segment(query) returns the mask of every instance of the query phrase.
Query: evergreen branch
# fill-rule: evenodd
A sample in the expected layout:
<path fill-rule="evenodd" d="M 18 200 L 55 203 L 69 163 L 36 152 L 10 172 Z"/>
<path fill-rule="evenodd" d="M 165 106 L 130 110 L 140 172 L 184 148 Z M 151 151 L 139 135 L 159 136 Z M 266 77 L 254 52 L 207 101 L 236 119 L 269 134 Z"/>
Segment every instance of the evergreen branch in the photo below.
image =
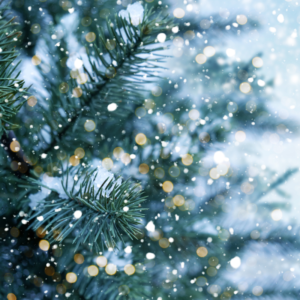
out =
<path fill-rule="evenodd" d="M 20 64 L 15 65 L 13 64 L 18 55 L 16 51 L 13 48 L 14 44 L 21 35 L 21 32 L 8 31 L 17 24 L 13 22 L 15 20 L 15 16 L 8 21 L 2 17 L 0 21 L 0 92 L 0 136 L 6 133 L 8 129 L 14 129 L 20 126 L 11 122 L 12 118 L 16 115 L 26 100 L 21 100 L 27 93 L 28 88 L 24 88 L 24 80 L 18 79 L 20 72 L 14 77 L 15 70 Z M 1 9 L 1 15 L 8 8 L 6 7 Z"/>
<path fill-rule="evenodd" d="M 266 195 L 267 194 L 275 189 L 276 189 L 285 182 L 293 175 L 300 170 L 298 169 L 300 168 L 293 168 L 288 170 L 275 181 L 271 184 L 267 190 L 262 192 L 258 194 L 257 199 L 259 199 Z"/>
<path fill-rule="evenodd" d="M 66 134 L 72 127 L 74 132 L 80 122 L 84 119 L 95 117 L 95 111 L 97 117 L 101 122 L 106 121 L 108 117 L 123 117 L 128 115 L 132 110 L 134 106 L 144 100 L 142 92 L 145 90 L 145 83 L 150 83 L 153 77 L 159 77 L 148 73 L 153 72 L 157 67 L 150 62 L 157 57 L 153 54 L 164 49 L 163 47 L 152 48 L 148 46 L 156 43 L 156 37 L 158 33 L 167 32 L 172 26 L 172 20 L 166 17 L 154 16 L 153 10 L 149 10 L 145 14 L 144 18 L 141 24 L 137 27 L 126 20 L 116 15 L 114 21 L 106 20 L 106 35 L 104 28 L 99 27 L 97 42 L 94 43 L 94 52 L 88 55 L 89 65 L 83 67 L 88 77 L 88 81 L 81 86 L 82 96 L 79 97 L 80 104 L 79 108 L 74 107 L 74 94 L 73 90 L 80 87 L 77 83 L 81 76 L 77 77 L 77 82 L 72 79 L 67 82 L 70 88 L 68 93 L 61 95 L 56 92 L 57 85 L 53 82 L 47 84 L 48 90 L 52 91 L 53 99 L 50 104 L 54 107 L 61 107 L 70 114 L 69 121 L 59 115 L 55 118 L 51 118 L 45 108 L 41 107 L 45 118 L 50 125 L 54 120 L 61 125 L 59 129 L 51 135 L 51 141 L 43 151 L 47 153 L 52 150 L 54 146 L 61 142 Z M 107 106 L 112 103 L 116 103 L 119 107 L 116 111 L 106 114 L 102 114 L 103 111 L 107 111 Z M 83 108 L 88 106 L 92 115 Z M 39 135 L 40 140 L 43 140 L 42 135 Z M 156 59 L 160 61 L 160 56 Z M 109 40 L 111 44 L 107 44 Z"/>
<path fill-rule="evenodd" d="M 58 190 L 48 187 L 37 180 L 31 178 L 27 179 L 35 186 L 40 186 L 50 190 L 50 195 L 41 201 L 37 208 L 37 212 L 31 216 L 30 220 L 35 220 L 29 227 L 35 230 L 42 226 L 49 237 L 49 242 L 61 242 L 69 235 L 76 232 L 76 238 L 72 241 L 76 244 L 74 252 L 81 244 L 87 243 L 92 251 L 93 247 L 99 253 L 103 247 L 99 245 L 105 243 L 106 247 L 116 247 L 116 243 L 123 239 L 117 232 L 125 232 L 131 239 L 135 237 L 138 232 L 137 226 L 140 225 L 140 218 L 144 217 L 140 212 L 145 209 L 140 207 L 140 204 L 145 201 L 145 197 L 141 197 L 141 193 L 138 185 L 132 185 L 128 180 L 121 183 L 121 178 L 107 177 L 104 182 L 99 182 L 97 169 L 89 170 L 85 170 L 81 167 L 68 170 L 61 182 L 61 186 Z"/>

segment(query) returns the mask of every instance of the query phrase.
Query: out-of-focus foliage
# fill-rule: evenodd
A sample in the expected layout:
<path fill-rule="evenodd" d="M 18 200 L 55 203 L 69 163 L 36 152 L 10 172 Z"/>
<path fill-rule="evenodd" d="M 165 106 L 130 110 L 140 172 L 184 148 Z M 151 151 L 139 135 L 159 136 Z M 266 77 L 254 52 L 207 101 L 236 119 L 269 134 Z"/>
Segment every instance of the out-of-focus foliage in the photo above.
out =
<path fill-rule="evenodd" d="M 215 16 L 196 15 L 188 20 L 180 17 L 185 11 L 169 2 L 167 7 L 155 1 L 149 3 L 155 11 L 146 10 L 138 24 L 114 14 L 128 4 L 125 0 L 116 4 L 109 1 L 60 1 L 58 6 L 51 0 L 40 3 L 14 1 L 13 6 L 20 14 L 26 42 L 22 41 L 24 60 L 29 62 L 36 75 L 32 103 L 21 110 L 21 119 L 25 126 L 14 133 L 25 154 L 32 184 L 24 186 L 24 179 L 16 179 L 15 172 L 25 173 L 16 160 L 7 162 L 6 152 L 1 150 L 0 161 L 4 166 L 1 172 L 5 180 L 1 186 L 2 206 L 7 218 L 17 213 L 11 208 L 22 206 L 18 219 L 21 223 L 33 216 L 32 222 L 24 226 L 33 228 L 39 239 L 39 247 L 33 238 L 23 242 L 29 248 L 49 253 L 46 260 L 35 259 L 36 264 L 21 265 L 19 255 L 12 261 L 15 277 L 22 278 L 21 274 L 38 274 L 44 284 L 34 287 L 21 283 L 22 289 L 12 289 L 19 299 L 23 295 L 47 290 L 48 297 L 79 299 L 139 299 L 143 298 L 168 299 L 237 299 L 263 297 L 267 299 L 290 299 L 297 296 L 291 285 L 293 274 L 286 266 L 283 274 L 279 261 L 266 267 L 272 274 L 262 274 L 251 268 L 254 260 L 264 265 L 268 256 L 278 258 L 278 253 L 287 261 L 296 263 L 298 242 L 293 238 L 299 227 L 291 223 L 286 231 L 281 222 L 272 222 L 285 210 L 290 209 L 286 193 L 281 190 L 281 185 L 294 174 L 295 169 L 278 174 L 253 160 L 256 154 L 249 141 L 264 135 L 279 140 L 287 137 L 286 127 L 292 128 L 292 124 L 270 117 L 270 92 L 273 82 L 266 82 L 253 61 L 243 62 L 232 59 L 232 52 L 223 51 L 228 37 L 234 38 L 260 27 L 256 20 L 249 20 L 243 25 L 231 19 Z M 134 182 L 139 182 L 147 201 L 143 202 L 143 208 L 148 208 L 137 232 L 131 232 L 137 239 L 130 240 L 124 234 L 106 249 L 96 249 L 96 253 L 90 251 L 100 232 L 112 234 L 111 223 L 101 222 L 106 229 L 99 230 L 88 213 L 98 205 L 93 193 L 98 189 L 101 200 L 99 211 L 110 215 L 113 203 L 118 202 L 124 209 L 131 200 L 130 194 L 120 202 L 103 197 L 101 187 L 94 191 L 93 180 L 76 183 L 83 193 L 78 204 L 66 178 L 66 164 L 74 166 L 90 167 L 119 175 Z M 159 9 L 173 14 L 177 21 L 157 15 Z M 267 201 L 265 196 L 271 192 L 278 195 L 277 201 Z M 5 296 L 7 286 L 5 282 L 0 290 Z M 4 253 L 8 255 L 13 246 L 6 246 Z M 76 210 L 81 212 L 83 217 L 76 220 Z M 262 54 L 253 54 L 258 60 L 263 58 Z M 69 181 L 74 182 L 76 175 L 72 174 Z M 86 227 L 76 225 L 85 220 Z M 43 200 L 39 207 L 34 201 Z M 166 63 L 165 56 L 173 56 Z M 122 185 L 127 192 L 130 185 Z M 73 244 L 74 239 L 84 243 Z M 64 178 L 63 187 L 59 178 Z"/>
<path fill-rule="evenodd" d="M 18 57 L 18 53 L 14 49 L 16 42 L 21 35 L 16 29 L 15 17 L 11 17 L 8 13 L 5 4 L 1 3 L 0 12 L 1 17 L 0 22 L 0 137 L 9 130 L 17 128 L 19 124 L 12 123 L 11 120 L 18 112 L 26 100 L 26 95 L 27 88 L 24 87 L 24 80 L 19 79 L 20 71 L 16 71 L 20 63 L 15 63 L 16 58 Z"/>

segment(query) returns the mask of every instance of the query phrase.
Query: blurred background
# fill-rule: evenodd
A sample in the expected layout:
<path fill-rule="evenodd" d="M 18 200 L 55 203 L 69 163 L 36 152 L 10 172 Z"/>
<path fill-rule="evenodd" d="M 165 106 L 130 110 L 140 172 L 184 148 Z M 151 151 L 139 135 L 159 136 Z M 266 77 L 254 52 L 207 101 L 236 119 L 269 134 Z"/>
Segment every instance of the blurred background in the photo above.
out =
<path fill-rule="evenodd" d="M 92 48 L 94 40 L 88 35 L 122 10 L 130 11 L 131 0 L 106 1 L 102 0 L 79 1 L 29 0 L 12 0 L 12 10 L 17 16 L 23 34 L 16 45 L 20 51 L 22 75 L 34 96 L 21 110 L 18 117 L 25 124 L 15 134 L 36 177 L 46 182 L 53 177 L 60 177 L 58 162 L 67 162 L 78 148 L 84 149 L 80 162 L 99 166 L 114 174 L 139 182 L 147 197 L 145 216 L 138 241 L 127 241 L 120 251 L 105 251 L 103 255 L 121 270 L 128 261 L 135 266 L 135 279 L 113 276 L 100 268 L 99 276 L 92 275 L 83 268 L 95 261 L 95 255 L 83 247 L 78 252 L 84 256 L 86 265 L 79 270 L 79 265 L 70 253 L 73 246 L 68 241 L 61 251 L 51 249 L 46 254 L 54 257 L 58 264 L 54 276 L 43 270 L 48 259 L 38 242 L 43 236 L 33 232 L 36 242 L 21 241 L 22 245 L 42 255 L 26 257 L 29 261 L 20 269 L 5 263 L 3 269 L 5 280 L 2 288 L 11 288 L 13 283 L 22 288 L 23 299 L 55 299 L 70 294 L 72 299 L 114 299 L 118 296 L 127 299 L 248 299 L 298 299 L 300 268 L 299 239 L 300 231 L 298 194 L 300 190 L 299 156 L 300 151 L 298 98 L 300 81 L 298 36 L 300 28 L 300 12 L 298 1 L 270 0 L 263 1 L 251 0 L 197 0 L 151 0 L 139 1 L 142 5 L 174 18 L 174 23 L 165 32 L 159 33 L 150 49 L 160 46 L 153 70 L 144 71 L 153 61 L 144 61 L 135 71 L 145 77 L 153 75 L 154 81 L 145 83 L 142 102 L 126 104 L 126 96 L 119 101 L 99 93 L 104 105 L 87 108 L 78 99 L 77 107 L 83 108 L 83 120 L 74 125 L 74 129 L 58 135 L 60 121 L 74 110 L 74 106 L 62 105 L 66 95 L 77 94 L 71 88 L 71 80 L 82 88 L 86 83 L 81 74 L 94 73 L 89 58 L 98 59 Z M 27 174 L 27 167 L 13 164 L 2 149 L 1 164 L 6 166 L 5 175 L 13 178 L 17 172 Z M 2 185 L 2 197 L 18 201 L 25 195 L 22 189 L 14 190 Z M 28 196 L 30 204 L 22 204 L 23 215 L 35 206 L 40 195 L 33 192 Z M 84 278 L 71 283 L 64 279 L 65 274 L 73 268 Z M 99 291 L 99 286 L 109 282 L 119 293 L 103 295 Z M 2 205 L 2 215 L 15 215 L 14 204 L 10 206 Z M 132 294 L 140 280 L 144 280 L 143 294 Z M 35 273 L 41 280 L 29 281 L 25 284 L 23 278 Z M 53 142 L 60 146 L 59 154 L 49 147 Z M 114 50 L 113 42 L 107 39 L 106 49 Z M 76 167 L 80 160 L 73 158 L 68 163 Z M 47 153 L 52 161 L 40 159 L 42 153 Z M 20 257 L 16 258 L 12 265 L 21 265 Z M 86 126 L 86 119 L 93 121 L 92 128 Z M 4 262 L 13 260 L 10 254 L 3 258 Z M 136 10 L 132 14 L 143 17 L 143 12 Z M 5 253 L 9 253 L 11 245 L 5 245 Z M 148 60 L 147 52 L 141 56 Z M 79 74 L 82 64 L 86 68 Z M 115 74 L 108 77 L 113 82 Z"/>

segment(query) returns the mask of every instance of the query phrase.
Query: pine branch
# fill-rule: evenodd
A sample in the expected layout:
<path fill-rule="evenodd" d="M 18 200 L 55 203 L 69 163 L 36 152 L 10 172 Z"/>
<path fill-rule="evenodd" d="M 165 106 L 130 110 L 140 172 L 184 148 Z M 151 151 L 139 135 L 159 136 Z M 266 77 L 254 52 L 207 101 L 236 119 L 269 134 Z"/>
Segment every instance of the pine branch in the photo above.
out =
<path fill-rule="evenodd" d="M 68 81 L 70 88 L 67 94 L 57 93 L 57 79 L 66 75 L 58 63 L 58 73 L 45 76 L 46 90 L 53 94 L 47 108 L 42 101 L 37 101 L 40 109 L 35 110 L 38 114 L 42 111 L 42 116 L 52 128 L 50 132 L 51 140 L 48 145 L 41 130 L 42 126 L 35 126 L 31 131 L 38 136 L 41 143 L 47 144 L 47 148 L 36 151 L 48 154 L 55 146 L 64 142 L 66 136 L 73 136 L 80 141 L 86 141 L 86 134 L 77 131 L 79 125 L 83 127 L 83 122 L 87 119 L 95 119 L 94 112 L 99 112 L 101 123 L 112 123 L 115 129 L 115 121 L 117 117 L 125 117 L 133 110 L 136 105 L 144 100 L 143 92 L 145 84 L 153 80 L 154 74 L 155 66 L 151 60 L 162 59 L 154 53 L 164 49 L 164 47 L 153 47 L 158 33 L 167 32 L 172 26 L 172 20 L 155 14 L 150 10 L 145 13 L 142 23 L 136 27 L 126 20 L 116 15 L 113 28 L 110 20 L 106 20 L 107 34 L 103 28 L 99 28 L 99 37 L 94 46 L 95 54 L 89 54 L 89 66 L 83 67 L 89 79 L 86 84 L 81 85 L 82 94 L 79 107 L 74 106 L 74 88 L 80 87 L 73 78 Z M 58 114 L 53 115 L 48 112 L 55 112 L 58 107 L 69 113 L 68 120 Z M 117 111 L 111 112 L 107 111 L 107 105 L 116 102 L 119 106 Z M 106 40 L 116 41 L 116 48 L 109 50 L 106 44 Z M 114 76 L 106 76 L 106 67 L 116 70 Z M 12 142 L 12 138 L 7 138 L 1 142 L 7 147 Z M 27 137 L 31 140 L 28 144 L 33 145 L 37 142 L 32 135 Z M 26 175 L 30 175 L 31 166 L 26 163 Z M 18 162 L 24 165 L 24 160 L 19 157 Z M 53 128 L 53 124 L 61 124 L 57 129 Z M 24 148 L 19 151 L 27 153 L 29 149 Z M 20 136 L 21 149 L 23 145 L 22 140 Z M 87 69 L 92 69 L 92 75 Z M 60 79 L 65 82 L 65 77 Z M 37 114 L 34 119 L 39 119 Z M 16 156 L 11 156 L 12 161 Z M 85 108 L 90 107 L 88 112 Z M 108 112 L 103 115 L 103 111 Z"/>
<path fill-rule="evenodd" d="M 142 23 L 137 27 L 131 24 L 126 20 L 116 15 L 114 21 L 107 20 L 106 25 L 107 34 L 103 28 L 99 28 L 98 37 L 93 49 L 95 54 L 88 54 L 89 64 L 83 68 L 88 77 L 88 82 L 81 86 L 73 79 L 68 80 L 69 92 L 62 95 L 57 92 L 57 77 L 63 76 L 60 74 L 45 77 L 46 87 L 48 91 L 52 91 L 52 99 L 46 103 L 53 107 L 52 111 L 59 106 L 69 113 L 69 120 L 59 115 L 54 118 L 49 115 L 49 107 L 45 108 L 42 103 L 40 107 L 48 124 L 55 121 L 60 124 L 59 128 L 51 132 L 51 141 L 43 151 L 45 153 L 49 153 L 55 145 L 60 144 L 66 134 L 78 136 L 78 123 L 82 124 L 86 119 L 90 118 L 95 119 L 101 123 L 115 120 L 119 117 L 124 118 L 132 111 L 135 106 L 144 100 L 143 93 L 145 89 L 145 84 L 153 81 L 156 76 L 152 75 L 156 67 L 151 61 L 161 59 L 155 56 L 155 52 L 164 50 L 164 47 L 152 47 L 156 42 L 157 33 L 167 32 L 172 26 L 172 20 L 166 17 L 154 16 L 153 11 L 150 10 L 145 13 Z M 78 98 L 80 102 L 79 108 L 74 105 L 74 88 L 80 88 L 82 95 Z M 107 111 L 107 106 L 112 103 L 116 103 L 118 107 L 117 111 L 111 112 Z M 112 50 L 108 44 L 107 40 L 112 41 L 114 47 Z M 48 77 L 53 77 L 53 82 L 47 83 Z M 40 140 L 45 142 L 41 133 L 38 133 Z M 84 107 L 89 107 L 89 111 L 85 110 Z M 61 81 L 66 80 L 61 77 Z"/>
<path fill-rule="evenodd" d="M 14 77 L 14 74 L 19 65 L 20 62 L 15 65 L 13 64 L 18 55 L 16 51 L 13 49 L 13 45 L 21 35 L 21 33 L 10 29 L 17 24 L 13 22 L 16 18 L 12 18 L 7 22 L 2 16 L 0 23 L 0 121 L 0 136 L 7 132 L 8 129 L 14 129 L 20 126 L 11 122 L 12 119 L 20 109 L 26 100 L 22 99 L 27 92 L 28 88 L 24 88 L 24 80 L 18 79 L 20 72 Z M 3 14 L 3 7 L 0 13 Z M 4 8 L 5 11 L 8 8 Z"/>
<path fill-rule="evenodd" d="M 51 191 L 49 196 L 41 200 L 37 208 L 37 212 L 31 216 L 30 220 L 35 220 L 29 227 L 36 230 L 41 226 L 45 226 L 44 231 L 48 234 L 51 244 L 56 241 L 60 243 L 68 236 L 75 232 L 79 231 L 73 241 L 76 244 L 74 252 L 81 244 L 87 243 L 92 251 L 93 247 L 99 253 L 104 246 L 115 248 L 118 241 L 123 241 L 122 235 L 124 233 L 133 239 L 139 231 L 136 226 L 140 225 L 140 220 L 143 216 L 140 204 L 145 201 L 145 197 L 141 197 L 141 193 L 138 185 L 132 185 L 128 180 L 121 183 L 121 178 L 115 179 L 109 175 L 104 181 L 98 178 L 101 173 L 97 172 L 97 168 L 93 170 L 81 168 L 77 168 L 67 169 L 66 174 L 62 180 L 61 185 L 58 189 L 49 187 L 37 180 L 29 178 L 29 182 L 36 188 L 42 187 Z M 29 187 L 23 185 L 20 187 Z"/>
<path fill-rule="evenodd" d="M 2 6 L 0 12 L 1 16 L 0 23 L 0 135 L 1 139 L 0 141 L 1 145 L 6 151 L 11 160 L 16 160 L 28 171 L 28 165 L 24 160 L 23 155 L 23 151 L 21 150 L 17 153 L 13 151 L 10 147 L 11 142 L 14 140 L 15 136 L 12 130 L 8 135 L 8 130 L 15 129 L 21 125 L 13 123 L 12 119 L 14 118 L 26 100 L 26 95 L 29 88 L 24 87 L 25 81 L 18 79 L 20 72 L 15 75 L 17 69 L 18 69 L 20 62 L 14 65 L 14 62 L 18 56 L 18 54 L 15 50 L 14 45 L 21 34 L 20 32 L 14 30 L 14 27 L 19 24 L 14 23 L 15 17 L 8 19 L 8 16 L 2 16 L 9 8 L 1 2 Z M 21 176 L 21 173 L 17 171 L 17 176 Z"/>

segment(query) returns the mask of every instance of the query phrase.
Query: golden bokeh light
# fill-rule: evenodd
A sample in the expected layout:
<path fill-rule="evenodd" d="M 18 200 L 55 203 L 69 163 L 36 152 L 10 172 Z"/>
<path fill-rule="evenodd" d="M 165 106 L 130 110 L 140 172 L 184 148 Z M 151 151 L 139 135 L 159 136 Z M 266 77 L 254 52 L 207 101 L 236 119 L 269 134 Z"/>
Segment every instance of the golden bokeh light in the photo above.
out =
<path fill-rule="evenodd" d="M 189 200 L 186 200 L 183 206 L 184 206 L 186 210 L 191 211 L 195 208 L 196 204 L 195 203 L 192 199 L 187 199 Z"/>
<path fill-rule="evenodd" d="M 74 260 L 76 263 L 77 264 L 82 264 L 84 261 L 84 256 L 81 254 L 75 254 L 74 256 Z"/>
<path fill-rule="evenodd" d="M 256 68 L 261 68 L 263 66 L 263 62 L 262 58 L 258 57 L 254 57 L 252 60 L 252 65 Z"/>
<path fill-rule="evenodd" d="M 27 104 L 31 107 L 33 107 L 37 104 L 37 100 L 35 96 L 30 96 L 27 100 Z"/>
<path fill-rule="evenodd" d="M 113 154 L 116 159 L 120 159 L 123 154 L 124 154 L 124 150 L 120 147 L 116 147 L 113 151 Z"/>
<path fill-rule="evenodd" d="M 20 230 L 16 227 L 12 227 L 10 230 L 10 232 L 11 236 L 15 238 L 19 237 L 20 233 Z"/>
<path fill-rule="evenodd" d="M 180 175 L 180 168 L 176 166 L 171 166 L 168 171 L 169 175 L 176 178 L 177 177 Z"/>
<path fill-rule="evenodd" d="M 77 77 L 76 79 L 78 84 L 82 84 L 81 85 L 85 84 L 88 80 L 88 75 L 85 73 L 80 73 Z"/>
<path fill-rule="evenodd" d="M 81 159 L 85 156 L 85 152 L 83 148 L 79 147 L 80 148 L 76 148 L 76 150 L 74 152 L 75 156 L 77 156 L 77 158 Z"/>
<path fill-rule="evenodd" d="M 165 205 L 169 208 L 175 207 L 174 206 L 173 198 L 171 197 L 167 197 L 165 200 Z"/>
<path fill-rule="evenodd" d="M 90 32 L 88 33 L 87 33 L 85 37 L 86 41 L 90 43 L 94 42 L 96 38 L 96 34 L 94 32 Z"/>
<path fill-rule="evenodd" d="M 144 145 L 147 141 L 147 139 L 145 135 L 146 134 L 140 133 L 136 135 L 135 140 L 138 145 Z"/>
<path fill-rule="evenodd" d="M 220 178 L 220 174 L 218 173 L 218 169 L 216 168 L 212 168 L 209 172 L 209 174 L 210 178 L 215 180 Z"/>
<path fill-rule="evenodd" d="M 45 274 L 48 276 L 53 276 L 55 274 L 55 270 L 53 266 L 46 266 L 44 272 L 45 270 Z"/>
<path fill-rule="evenodd" d="M 110 170 L 113 166 L 113 162 L 111 158 L 104 158 L 102 162 L 102 166 L 107 170 Z"/>
<path fill-rule="evenodd" d="M 195 34 L 193 30 L 189 30 L 185 32 L 183 36 L 184 36 L 184 39 L 189 40 L 191 40 L 195 38 Z"/>
<path fill-rule="evenodd" d="M 206 57 L 211 57 L 215 55 L 216 51 L 214 47 L 212 46 L 208 46 L 204 48 L 203 52 Z"/>
<path fill-rule="evenodd" d="M 77 87 L 73 89 L 72 93 L 73 97 L 77 98 L 81 97 L 83 92 L 81 88 L 79 87 Z"/>
<path fill-rule="evenodd" d="M 71 284 L 76 282 L 77 280 L 77 275 L 75 273 L 71 272 L 70 272 L 66 274 L 66 278 L 67 282 L 71 283 Z"/>
<path fill-rule="evenodd" d="M 209 265 L 214 267 L 218 265 L 219 261 L 220 260 L 216 257 L 210 257 L 208 260 Z"/>
<path fill-rule="evenodd" d="M 196 252 L 198 256 L 202 258 L 207 256 L 208 252 L 207 248 L 203 247 L 199 247 Z"/>
<path fill-rule="evenodd" d="M 139 172 L 142 174 L 147 174 L 149 171 L 149 166 L 147 164 L 143 163 L 141 164 L 140 164 L 139 168 Z"/>
<path fill-rule="evenodd" d="M 84 123 L 84 128 L 87 132 L 91 132 L 95 130 L 96 126 L 96 123 L 92 120 L 86 120 L 85 125 Z"/>
<path fill-rule="evenodd" d="M 99 271 L 98 267 L 94 265 L 90 265 L 87 269 L 89 275 L 93 277 L 97 276 L 99 272 Z"/>
<path fill-rule="evenodd" d="M 216 275 L 217 275 L 217 269 L 214 267 L 209 267 L 206 272 L 208 276 L 213 277 Z"/>
<path fill-rule="evenodd" d="M 63 160 L 66 159 L 67 155 L 67 153 L 63 150 L 61 150 L 57 152 L 57 157 L 59 160 Z"/>
<path fill-rule="evenodd" d="M 72 166 L 76 166 L 80 163 L 80 159 L 75 155 L 74 155 L 69 158 L 69 162 Z"/>
<path fill-rule="evenodd" d="M 92 21 L 92 18 L 88 16 L 83 18 L 82 17 L 81 24 L 86 27 L 90 25 L 91 25 Z"/>
<path fill-rule="evenodd" d="M 165 172 L 162 168 L 158 167 L 160 168 L 156 168 L 154 171 L 154 176 L 159 179 L 161 179 L 165 176 Z"/>
<path fill-rule="evenodd" d="M 173 190 L 173 186 L 174 187 L 172 182 L 170 181 L 165 181 L 162 186 L 163 190 L 168 193 L 169 193 Z"/>
<path fill-rule="evenodd" d="M 141 118 L 145 116 L 146 115 L 146 111 L 144 107 L 138 107 L 137 109 L 136 107 L 135 114 L 138 118 Z"/>
<path fill-rule="evenodd" d="M 80 74 L 78 69 L 75 69 L 70 71 L 70 76 L 74 79 L 76 79 Z"/>
<path fill-rule="evenodd" d="M 193 163 L 193 159 L 192 155 L 188 154 L 184 154 L 186 155 L 183 155 L 181 159 L 183 164 L 187 166 L 191 165 Z"/>
<path fill-rule="evenodd" d="M 113 67 L 112 66 L 108 67 L 105 71 L 105 76 L 110 79 L 115 77 L 117 73 L 117 70 Z"/>
<path fill-rule="evenodd" d="M 201 143 L 208 143 L 210 140 L 210 135 L 206 132 L 201 132 L 199 135 L 199 139 Z"/>
<path fill-rule="evenodd" d="M 17 297 L 14 295 L 16 294 L 10 293 L 8 294 L 7 295 L 7 299 L 10 300 L 17 300 Z"/>
<path fill-rule="evenodd" d="M 244 82 L 240 84 L 239 88 L 242 93 L 246 94 L 250 92 L 251 90 L 251 86 L 248 82 Z"/>
<path fill-rule="evenodd" d="M 155 107 L 155 103 L 154 100 L 150 99 L 145 99 L 144 104 L 145 108 L 149 110 L 149 109 L 153 109 Z"/>
<path fill-rule="evenodd" d="M 67 93 L 69 89 L 69 85 L 65 82 L 62 82 L 59 86 L 59 91 L 62 93 Z"/>
<path fill-rule="evenodd" d="M 121 161 L 126 165 L 128 165 L 131 161 L 131 159 L 130 154 L 126 153 L 124 153 L 121 157 Z"/>
<path fill-rule="evenodd" d="M 98 266 L 103 268 L 104 267 L 107 265 L 107 261 L 108 262 L 106 257 L 104 256 L 98 256 L 96 260 L 96 262 Z"/>
<path fill-rule="evenodd" d="M 185 198 L 181 195 L 176 195 L 173 199 L 173 201 L 174 205 L 180 207 L 178 206 L 182 206 L 185 202 Z"/>
<path fill-rule="evenodd" d="M 157 230 L 156 230 L 152 232 L 149 233 L 149 236 L 152 241 L 157 241 L 163 237 L 163 232 L 159 229 Z"/>
<path fill-rule="evenodd" d="M 111 50 L 115 49 L 116 45 L 116 41 L 112 39 L 108 39 L 106 42 L 105 46 L 106 48 L 107 49 L 111 51 Z"/>
<path fill-rule="evenodd" d="M 159 241 L 159 245 L 161 248 L 165 248 L 164 249 L 169 247 L 170 243 L 168 239 L 166 238 L 161 238 Z"/>
<path fill-rule="evenodd" d="M 152 95 L 156 97 L 159 97 L 162 93 L 162 88 L 158 86 L 154 87 L 153 87 L 151 91 Z"/>
<path fill-rule="evenodd" d="M 230 165 L 230 163 L 228 162 L 223 162 L 219 164 L 218 164 L 216 168 L 217 170 L 217 174 L 221 175 L 219 176 L 224 176 L 228 173 Z"/>
<path fill-rule="evenodd" d="M 120 296 L 125 296 L 129 294 L 130 292 L 130 288 L 126 285 L 121 285 L 120 287 L 119 285 L 118 291 Z"/>
<path fill-rule="evenodd" d="M 117 270 L 117 266 L 113 264 L 109 264 L 105 267 L 105 271 L 108 275 L 112 275 L 111 276 L 116 274 Z"/>
<path fill-rule="evenodd" d="M 15 140 L 10 143 L 10 148 L 12 152 L 18 152 L 21 148 L 20 143 L 17 141 Z"/>
<path fill-rule="evenodd" d="M 127 264 L 126 266 L 125 264 L 124 271 L 125 273 L 130 276 L 134 274 L 135 272 L 135 267 L 133 265 L 129 264 Z"/>
<path fill-rule="evenodd" d="M 39 244 L 39 248 L 44 251 L 48 251 L 50 247 L 50 243 L 46 240 L 40 240 Z"/>
<path fill-rule="evenodd" d="M 44 227 L 39 227 L 36 231 L 36 235 L 40 238 L 44 238 L 46 235 L 46 230 L 44 230 Z"/>
<path fill-rule="evenodd" d="M 36 66 L 40 64 L 41 62 L 41 58 L 39 56 L 35 55 L 32 57 L 32 64 Z"/>
<path fill-rule="evenodd" d="M 31 27 L 30 31 L 34 34 L 38 34 L 41 30 L 41 26 L 37 23 L 35 25 L 34 23 Z"/>

